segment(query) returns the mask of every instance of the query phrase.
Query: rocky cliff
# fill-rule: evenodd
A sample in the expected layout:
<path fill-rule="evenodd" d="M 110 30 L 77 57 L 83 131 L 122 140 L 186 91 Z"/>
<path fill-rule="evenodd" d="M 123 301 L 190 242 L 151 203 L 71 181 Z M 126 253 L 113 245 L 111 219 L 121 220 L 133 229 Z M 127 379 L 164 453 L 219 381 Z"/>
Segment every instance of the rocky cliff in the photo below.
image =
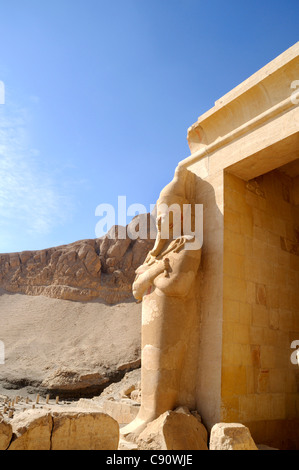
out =
<path fill-rule="evenodd" d="M 147 239 L 140 239 L 132 240 L 128 235 L 131 224 L 127 227 L 113 227 L 105 237 L 98 239 L 82 240 L 71 244 L 38 251 L 28 251 L 20 253 L 0 254 L 0 287 L 9 292 L 31 295 L 40 295 L 60 299 L 78 301 L 86 301 L 97 298 L 111 304 L 123 301 L 132 296 L 131 289 L 137 267 L 142 264 L 148 251 L 152 248 L 154 241 L 149 238 L 149 229 Z M 140 221 L 146 217 L 149 225 L 150 214 L 138 216 Z M 116 238 L 110 238 L 113 230 L 115 230 Z M 136 224 L 136 218 L 131 223 Z"/>
<path fill-rule="evenodd" d="M 119 380 L 128 371 L 140 367 L 141 305 L 136 303 L 132 295 L 132 284 L 137 266 L 141 265 L 155 241 L 150 238 L 133 240 L 126 235 L 122 240 L 120 234 L 128 233 L 129 227 L 116 227 L 116 238 L 110 238 L 111 233 L 100 239 L 79 241 L 71 244 L 44 250 L 0 255 L 0 313 L 1 317 L 0 340 L 5 344 L 5 364 L 0 366 L 0 394 L 25 387 L 33 392 L 46 393 L 68 397 L 92 396 L 99 393 L 109 384 Z M 140 223 L 145 217 L 149 221 L 150 215 L 138 216 Z M 131 224 L 136 227 L 136 217 Z"/>

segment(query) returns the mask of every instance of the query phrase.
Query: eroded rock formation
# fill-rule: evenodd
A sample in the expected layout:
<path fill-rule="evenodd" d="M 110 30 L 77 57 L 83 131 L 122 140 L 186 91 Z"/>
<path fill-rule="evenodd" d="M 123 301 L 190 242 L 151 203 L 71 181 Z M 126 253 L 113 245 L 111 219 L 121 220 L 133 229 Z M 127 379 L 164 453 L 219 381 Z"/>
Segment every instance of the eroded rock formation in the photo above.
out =
<path fill-rule="evenodd" d="M 0 286 L 9 292 L 22 293 L 29 295 L 42 295 L 54 298 L 76 301 L 88 301 L 95 298 L 100 298 L 111 304 L 125 300 L 132 296 L 131 286 L 135 276 L 135 269 L 142 264 L 148 252 L 152 248 L 154 241 L 149 238 L 150 214 L 138 216 L 140 222 L 147 218 L 148 239 L 139 239 L 133 240 L 129 237 L 125 227 L 115 227 L 116 238 L 108 238 L 114 228 L 103 238 L 83 240 L 70 244 L 38 251 L 27 251 L 20 253 L 0 254 Z M 119 237 L 125 233 L 125 239 Z M 136 227 L 136 217 L 133 223 Z"/>
<path fill-rule="evenodd" d="M 148 252 L 153 246 L 154 240 L 150 239 L 150 215 L 137 216 L 127 227 L 115 227 L 116 237 L 106 236 L 100 239 L 79 241 L 71 244 L 44 250 L 0 255 L 0 299 L 1 321 L 0 340 L 5 341 L 5 362 L 0 371 L 0 389 L 20 389 L 27 387 L 39 392 L 68 397 L 92 396 L 98 394 L 111 383 L 120 380 L 127 371 L 140 367 L 140 307 L 132 297 L 132 286 L 136 268 L 142 264 Z M 128 235 L 135 227 L 137 233 L 143 222 L 147 221 L 148 239 L 131 239 Z"/>

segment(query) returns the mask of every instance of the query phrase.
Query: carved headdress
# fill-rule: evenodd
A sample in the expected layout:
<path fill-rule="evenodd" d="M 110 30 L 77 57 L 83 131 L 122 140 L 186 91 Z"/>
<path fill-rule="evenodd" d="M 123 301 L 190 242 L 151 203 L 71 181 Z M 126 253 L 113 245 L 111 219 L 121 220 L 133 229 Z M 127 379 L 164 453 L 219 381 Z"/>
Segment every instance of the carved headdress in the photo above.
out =
<path fill-rule="evenodd" d="M 195 175 L 189 171 L 184 167 L 178 166 L 175 171 L 174 177 L 172 181 L 161 191 L 157 204 L 165 203 L 169 205 L 174 204 L 191 204 L 194 202 L 195 194 Z"/>

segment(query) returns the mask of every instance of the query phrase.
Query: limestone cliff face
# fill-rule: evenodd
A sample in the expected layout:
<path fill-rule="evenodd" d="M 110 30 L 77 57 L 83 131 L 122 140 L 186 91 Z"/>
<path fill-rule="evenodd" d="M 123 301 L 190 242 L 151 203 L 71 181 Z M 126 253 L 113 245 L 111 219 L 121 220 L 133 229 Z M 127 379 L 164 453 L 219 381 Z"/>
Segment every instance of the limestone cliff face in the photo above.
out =
<path fill-rule="evenodd" d="M 0 286 L 8 292 L 21 293 L 29 295 L 42 295 L 59 299 L 78 301 L 87 301 L 99 298 L 110 304 L 120 302 L 131 297 L 131 288 L 135 275 L 136 268 L 142 264 L 149 250 L 153 247 L 154 241 L 149 238 L 149 229 L 147 239 L 140 239 L 132 240 L 128 237 L 127 232 L 128 227 L 115 227 L 116 238 L 112 239 L 108 237 L 113 229 L 105 237 L 98 239 L 82 240 L 71 244 L 38 251 L 28 251 L 20 253 L 0 254 Z M 139 216 L 139 219 L 146 217 L 149 225 L 150 214 Z M 125 239 L 119 238 L 121 233 L 125 233 Z M 136 225 L 136 217 L 133 224 Z"/>

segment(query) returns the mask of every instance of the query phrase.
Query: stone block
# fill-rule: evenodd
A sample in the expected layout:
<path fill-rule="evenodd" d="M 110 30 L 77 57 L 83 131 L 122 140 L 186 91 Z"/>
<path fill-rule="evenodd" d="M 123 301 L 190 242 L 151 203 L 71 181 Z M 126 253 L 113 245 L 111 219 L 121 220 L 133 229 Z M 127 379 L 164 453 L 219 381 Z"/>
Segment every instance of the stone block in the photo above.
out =
<path fill-rule="evenodd" d="M 148 424 L 144 431 L 140 435 L 137 440 L 138 448 L 142 450 L 208 450 L 207 443 L 207 432 L 203 424 L 190 413 L 188 413 L 180 408 L 175 411 L 168 411 L 160 416 L 159 418 Z"/>
<path fill-rule="evenodd" d="M 28 410 L 18 415 L 12 420 L 13 438 L 8 450 L 50 450 L 51 446 L 51 438 L 52 420 L 50 412 L 46 410 L 33 410 Z"/>
<path fill-rule="evenodd" d="M 138 413 L 140 408 L 140 404 L 132 400 L 127 399 L 123 399 L 118 401 L 114 400 L 106 400 L 101 403 L 102 412 L 106 413 L 112 417 L 120 424 L 127 424 L 134 420 Z"/>
<path fill-rule="evenodd" d="M 219 423 L 214 425 L 211 431 L 210 442 L 210 450 L 258 450 L 251 436 L 249 429 L 245 426 L 241 424 L 235 423 Z"/>
<path fill-rule="evenodd" d="M 117 450 L 119 442 L 119 425 L 113 418 L 106 414 L 97 412 L 82 412 L 65 410 L 61 411 L 53 412 L 53 426 L 51 444 L 51 450 Z"/>
<path fill-rule="evenodd" d="M 8 447 L 10 443 L 12 436 L 12 427 L 10 423 L 0 416 L 0 451 L 2 450 L 6 450 Z"/>
<path fill-rule="evenodd" d="M 13 437 L 8 450 L 117 450 L 119 441 L 119 425 L 114 419 L 106 414 L 99 412 L 57 407 L 57 410 L 35 409 L 28 410 L 19 414 L 11 420 L 12 425 Z"/>

